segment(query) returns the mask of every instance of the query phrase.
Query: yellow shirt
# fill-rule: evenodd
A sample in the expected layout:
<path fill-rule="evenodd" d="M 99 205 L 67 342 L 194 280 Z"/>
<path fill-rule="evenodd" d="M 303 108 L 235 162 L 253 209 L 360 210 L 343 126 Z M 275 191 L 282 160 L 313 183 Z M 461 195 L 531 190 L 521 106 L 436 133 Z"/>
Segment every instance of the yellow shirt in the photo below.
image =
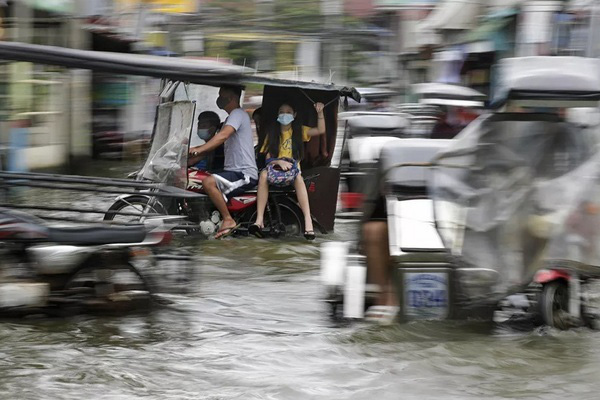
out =
<path fill-rule="evenodd" d="M 272 157 L 285 158 L 293 158 L 292 153 L 292 128 L 290 127 L 289 129 L 281 133 L 279 149 L 279 155 L 271 155 Z M 308 133 L 312 128 L 306 126 L 302 126 L 302 138 L 303 142 L 307 142 L 311 139 Z M 268 137 L 266 137 L 260 153 L 264 153 L 268 151 Z"/>

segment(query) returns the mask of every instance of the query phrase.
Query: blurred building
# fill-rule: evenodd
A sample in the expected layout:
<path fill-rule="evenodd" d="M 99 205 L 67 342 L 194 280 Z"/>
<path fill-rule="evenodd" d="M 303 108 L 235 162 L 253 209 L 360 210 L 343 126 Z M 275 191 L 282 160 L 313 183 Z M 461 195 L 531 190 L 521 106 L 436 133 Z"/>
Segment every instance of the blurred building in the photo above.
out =
<path fill-rule="evenodd" d="M 90 150 L 89 133 L 89 104 L 86 100 L 89 93 L 90 75 L 84 71 L 65 71 L 59 68 L 23 63 L 5 63 L 0 66 L 0 103 L 0 144 L 4 149 L 4 165 L 16 169 L 52 167 L 66 163 L 71 157 L 87 156 Z M 0 11 L 2 18 L 1 39 L 38 44 L 62 46 L 76 48 L 90 48 L 89 37 L 81 31 L 80 20 L 71 16 L 78 14 L 78 8 L 83 2 L 31 0 L 15 0 L 0 3 Z"/>
<path fill-rule="evenodd" d="M 399 87 L 407 91 L 411 84 L 429 81 L 463 84 L 487 93 L 493 90 L 494 82 L 493 65 L 503 57 L 538 55 L 583 55 L 597 57 L 600 53 L 598 37 L 599 33 L 600 2 L 593 0 L 576 0 L 570 1 L 544 0 L 377 0 L 373 4 L 376 14 L 387 18 L 395 33 L 393 50 L 397 55 L 398 69 L 402 72 Z"/>
<path fill-rule="evenodd" d="M 600 0 L 243 0 L 14 0 L 0 2 L 2 39 L 103 51 L 211 58 L 256 68 L 259 72 L 288 78 L 364 86 L 381 86 L 409 93 L 411 84 L 429 81 L 460 83 L 490 94 L 494 87 L 494 64 L 503 57 L 543 54 L 600 56 Z M 100 153 L 120 155 L 123 143 L 150 135 L 158 85 L 157 80 L 19 63 L 0 64 L 0 146 L 21 147 L 28 168 L 46 167 Z M 27 140 L 17 141 L 14 125 L 27 126 Z"/>
<path fill-rule="evenodd" d="M 51 168 L 68 164 L 76 167 L 78 160 L 85 160 L 91 156 L 122 156 L 125 143 L 148 137 L 151 133 L 158 82 L 149 78 L 125 76 L 26 63 L 7 63 L 0 66 L 0 146 L 3 150 L 3 165 L 12 169 L 30 169 Z M 162 27 L 171 14 L 178 15 L 197 11 L 197 1 L 119 0 L 88 0 L 84 1 L 62 0 L 14 0 L 0 3 L 2 22 L 2 40 L 93 50 L 130 53 L 141 52 L 152 54 L 171 55 L 167 50 L 169 37 Z"/>

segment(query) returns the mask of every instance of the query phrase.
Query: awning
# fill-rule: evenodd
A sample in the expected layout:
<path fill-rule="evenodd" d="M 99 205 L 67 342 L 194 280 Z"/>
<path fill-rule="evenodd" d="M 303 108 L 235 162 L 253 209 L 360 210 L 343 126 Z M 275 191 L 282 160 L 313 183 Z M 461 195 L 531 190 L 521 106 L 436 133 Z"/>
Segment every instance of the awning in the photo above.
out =
<path fill-rule="evenodd" d="M 461 36 L 455 44 L 472 44 L 464 49 L 468 53 L 476 53 L 490 51 L 501 51 L 508 50 L 510 47 L 505 29 L 513 20 L 513 18 L 517 12 L 503 16 L 484 19 L 480 25 L 474 29 L 467 32 Z"/>
<path fill-rule="evenodd" d="M 269 33 L 251 32 L 231 32 L 229 33 L 212 33 L 206 34 L 206 37 L 213 40 L 220 40 L 230 42 L 266 42 L 289 43 L 297 43 L 302 40 L 300 37 L 286 34 L 278 34 L 276 37 Z"/>
<path fill-rule="evenodd" d="M 438 0 L 375 0 L 374 5 L 377 10 L 398 10 L 420 8 L 430 8 L 440 1 Z"/>
<path fill-rule="evenodd" d="M 419 25 L 424 28 L 428 28 L 434 30 L 463 30 L 472 28 L 480 11 L 480 0 L 445 0 L 436 7 L 426 19 L 422 21 Z"/>
<path fill-rule="evenodd" d="M 415 31 L 416 42 L 419 47 L 430 45 L 438 45 L 442 43 L 442 36 L 436 31 L 443 30 L 463 30 L 471 28 L 476 20 L 480 10 L 480 2 L 477 0 L 446 0 L 439 3 L 435 9 L 429 15 L 429 16 L 417 24 Z"/>
<path fill-rule="evenodd" d="M 594 5 L 595 1 L 596 0 L 571 0 L 568 5 L 566 9 L 573 11 L 588 11 L 592 9 Z"/>

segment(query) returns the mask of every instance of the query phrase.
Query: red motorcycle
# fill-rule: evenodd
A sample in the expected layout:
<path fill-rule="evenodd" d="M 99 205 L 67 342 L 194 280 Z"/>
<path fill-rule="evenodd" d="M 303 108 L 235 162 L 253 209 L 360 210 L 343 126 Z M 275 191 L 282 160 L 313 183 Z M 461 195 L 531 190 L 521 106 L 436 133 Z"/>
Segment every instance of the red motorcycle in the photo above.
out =
<path fill-rule="evenodd" d="M 122 196 L 109 208 L 104 217 L 105 221 L 119 220 L 125 222 L 137 221 L 153 215 L 161 215 L 170 214 L 185 215 L 194 226 L 186 230 L 190 233 L 198 232 L 207 237 L 214 236 L 222 224 L 222 216 L 207 198 L 200 200 L 181 199 L 167 200 L 160 199 L 148 193 L 140 192 L 139 194 Z M 265 235 L 275 238 L 286 236 L 300 236 L 304 230 L 304 218 L 293 187 L 283 188 L 271 186 L 265 212 L 265 226 L 263 230 Z M 248 234 L 248 227 L 256 220 L 256 213 L 257 191 L 255 189 L 232 198 L 226 203 L 231 216 L 242 226 L 236 231 L 241 234 Z M 189 167 L 187 191 L 204 194 L 202 181 L 211 174 L 207 171 Z M 316 192 L 318 173 L 304 178 L 309 194 Z M 314 220 L 315 226 L 320 227 L 321 232 L 327 232 L 319 225 L 318 221 Z"/>
<path fill-rule="evenodd" d="M 168 187 L 173 187 L 203 194 L 202 181 L 211 173 L 187 166 L 190 137 L 195 115 L 195 103 L 188 100 L 162 103 L 158 108 L 156 122 L 149 155 L 142 169 L 133 176 L 137 180 L 161 183 Z M 209 238 L 219 230 L 223 218 L 207 196 L 196 199 L 167 199 L 150 190 L 142 190 L 136 193 L 118 197 L 105 214 L 104 220 L 139 221 L 156 214 L 178 215 L 187 217 L 186 232 L 201 233 Z M 328 159 L 322 159 L 312 153 L 308 146 L 303 165 L 314 225 L 322 234 L 333 229 L 339 179 L 339 167 L 330 167 Z M 296 197 L 293 187 L 283 188 L 271 187 L 269 193 L 265 213 L 265 225 L 263 232 L 270 237 L 293 236 L 301 236 L 304 231 L 304 217 Z M 248 228 L 256 219 L 257 191 L 253 190 L 234 197 L 226 204 L 231 215 L 241 226 L 236 232 L 247 235 Z M 335 132 L 333 125 L 329 130 L 332 136 Z"/>
<path fill-rule="evenodd" d="M 158 108 L 157 122 L 149 155 L 142 169 L 131 176 L 140 181 L 160 182 L 169 187 L 179 188 L 198 193 L 203 193 L 202 180 L 211 174 L 206 171 L 187 167 L 188 145 L 195 107 L 193 102 L 178 101 L 161 104 Z M 201 233 L 208 237 L 215 235 L 222 223 L 222 217 L 207 195 L 197 199 L 169 198 L 161 197 L 151 190 L 140 190 L 139 192 L 118 197 L 104 215 L 104 221 L 139 222 L 152 215 L 178 215 L 187 217 L 187 225 L 184 229 L 189 233 Z M 304 218 L 293 187 L 281 188 L 271 187 L 265 211 L 265 225 L 263 232 L 270 237 L 293 236 L 301 236 L 304 231 Z M 315 227 L 324 233 L 333 228 L 333 221 L 340 169 L 322 166 L 308 168 L 305 180 L 310 201 L 315 205 L 313 219 Z M 241 226 L 236 232 L 247 235 L 248 227 L 256 220 L 256 209 L 257 191 L 253 190 L 241 195 L 233 197 L 227 204 L 230 214 Z M 178 123 L 174 125 L 175 115 L 178 119 Z"/>
<path fill-rule="evenodd" d="M 265 212 L 265 224 L 264 233 L 273 237 L 300 235 L 304 230 L 304 221 L 302 212 L 298 204 L 293 188 L 278 188 L 272 187 L 269 191 L 269 195 Z M 255 189 L 241 195 L 233 197 L 227 204 L 229 212 L 236 221 L 242 225 L 239 231 L 243 233 L 247 233 L 248 226 L 256 220 L 256 211 L 257 193 Z M 213 208 L 208 219 L 199 219 L 200 231 L 207 236 L 215 235 L 222 222 L 222 218 L 219 212 Z M 202 181 L 211 174 L 207 171 L 190 168 L 188 175 L 188 190 L 198 193 L 204 193 Z M 314 191 L 316 186 L 312 180 L 315 176 L 304 179 L 308 184 L 308 190 Z M 195 210 L 192 204 L 191 214 L 199 216 L 199 210 Z"/>

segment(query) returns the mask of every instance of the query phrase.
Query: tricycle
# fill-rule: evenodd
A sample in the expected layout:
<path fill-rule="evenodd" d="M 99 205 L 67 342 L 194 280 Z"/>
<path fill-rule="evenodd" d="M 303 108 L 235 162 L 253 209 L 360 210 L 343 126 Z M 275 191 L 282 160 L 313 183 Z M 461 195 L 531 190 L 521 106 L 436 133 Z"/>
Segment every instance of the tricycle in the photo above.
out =
<path fill-rule="evenodd" d="M 131 177 L 140 180 L 150 180 L 193 191 L 202 191 L 202 181 L 208 171 L 186 170 L 188 149 L 197 129 L 194 122 L 200 112 L 210 110 L 225 116 L 215 103 L 218 88 L 225 85 L 241 88 L 251 85 L 263 88 L 261 122 L 263 126 L 277 117 L 278 107 L 285 101 L 295 103 L 299 117 L 305 125 L 314 126 L 316 119 L 313 104 L 319 102 L 325 104 L 326 134 L 307 143 L 301 165 L 307 188 L 314 224 L 323 233 L 333 230 L 339 180 L 339 167 L 331 164 L 336 139 L 338 107 L 341 99 L 350 97 L 359 102 L 360 96 L 355 89 L 326 84 L 272 78 L 257 74 L 253 69 L 213 61 L 68 49 L 58 47 L 2 42 L 0 46 L 0 57 L 7 60 L 23 61 L 127 75 L 138 75 L 160 78 L 162 82 L 150 153 L 142 169 Z M 131 214 L 137 212 L 142 220 L 148 212 L 187 215 L 194 226 L 185 231 L 211 235 L 221 223 L 221 216 L 208 202 L 176 201 L 165 203 L 151 192 L 141 192 L 132 196 L 119 197 L 106 213 L 105 220 L 114 220 L 121 213 Z M 264 231 L 274 236 L 293 235 L 304 231 L 302 214 L 293 194 L 288 190 L 271 191 Z M 229 200 L 228 209 L 237 214 L 242 225 L 238 232 L 246 233 L 256 208 L 256 192 L 249 192 Z M 264 141 L 264 131 L 258 131 L 258 149 Z"/>
<path fill-rule="evenodd" d="M 585 129 L 567 119 L 569 107 L 596 107 L 600 98 L 600 65 L 597 60 L 572 57 L 533 57 L 501 60 L 498 70 L 501 84 L 493 98 L 494 109 L 481 116 L 452 140 L 400 140 L 383 150 L 373 188 L 369 193 L 361 237 L 353 244 L 324 244 L 322 251 L 322 274 L 332 315 L 379 321 L 433 319 L 480 319 L 501 322 L 527 318 L 535 325 L 541 323 L 561 329 L 583 325 L 597 327 L 600 271 L 596 239 L 600 171 L 596 139 L 593 129 Z M 385 245 L 374 258 L 366 228 L 374 221 L 382 223 Z M 382 258 L 383 272 L 373 267 Z"/>

